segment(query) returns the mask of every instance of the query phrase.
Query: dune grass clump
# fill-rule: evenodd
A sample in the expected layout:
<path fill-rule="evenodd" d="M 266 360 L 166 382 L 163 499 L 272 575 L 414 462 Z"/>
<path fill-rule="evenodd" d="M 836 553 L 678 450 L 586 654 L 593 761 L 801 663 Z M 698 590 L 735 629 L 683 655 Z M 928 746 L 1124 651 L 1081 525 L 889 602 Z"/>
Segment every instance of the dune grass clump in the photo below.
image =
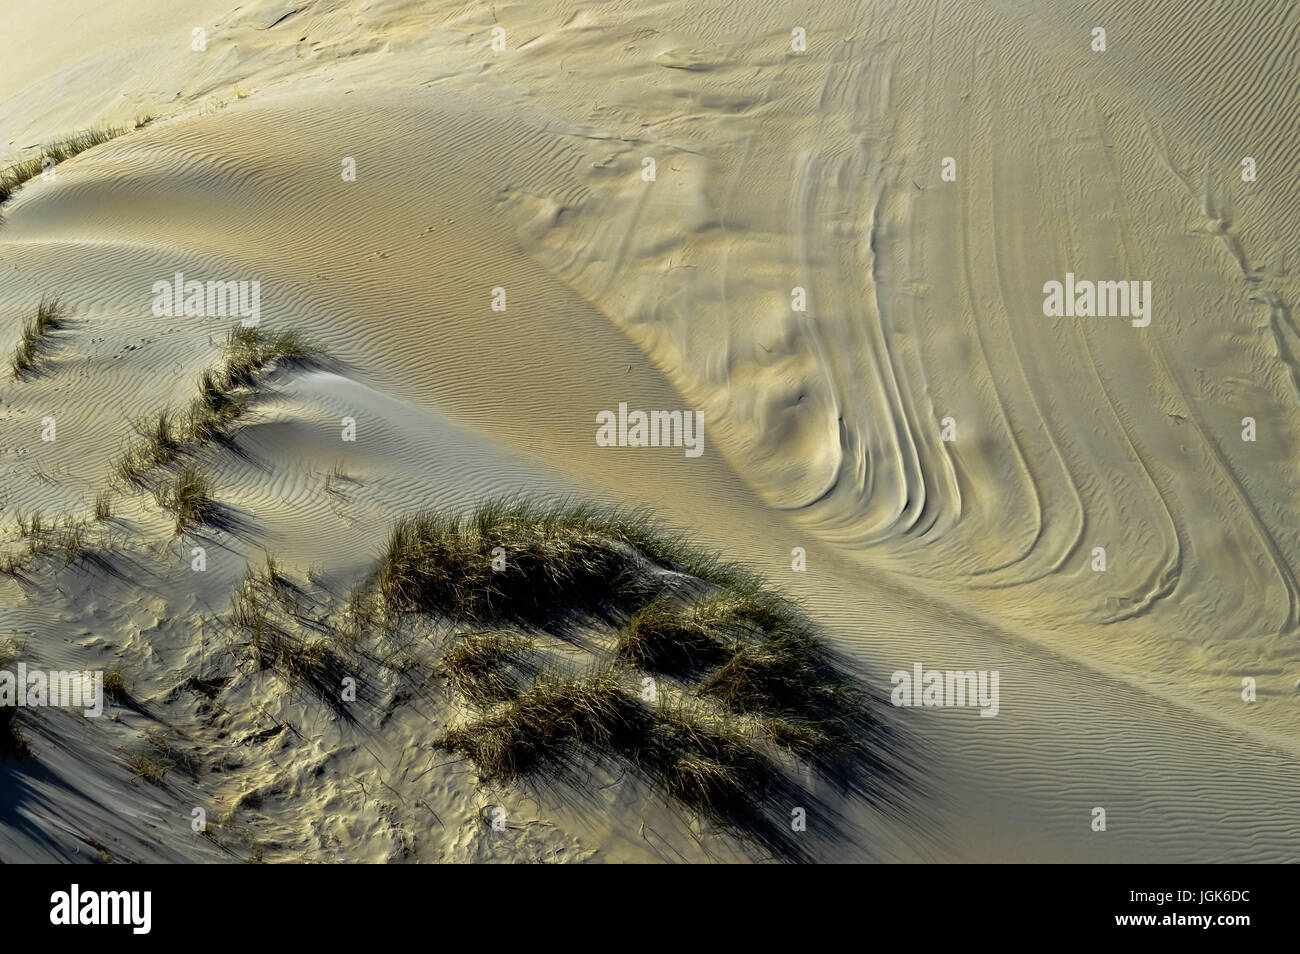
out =
<path fill-rule="evenodd" d="M 89 546 L 87 539 L 87 521 L 68 516 L 47 521 L 39 511 L 35 511 L 27 518 L 20 511 L 15 514 L 16 529 L 20 538 L 26 540 L 29 556 L 39 557 L 54 553 L 62 554 L 64 566 L 74 564 L 87 553 Z M 17 570 L 17 564 L 10 560 L 13 569 Z"/>
<path fill-rule="evenodd" d="M 693 605 L 684 607 L 675 596 L 668 594 L 656 598 L 635 613 L 622 633 L 615 648 L 616 659 L 650 673 L 686 676 L 695 675 L 720 665 L 728 659 L 738 643 L 740 636 L 729 609 L 731 604 L 726 599 L 704 598 Z"/>
<path fill-rule="evenodd" d="M 372 580 L 385 608 L 398 613 L 439 613 L 486 625 L 518 622 L 537 624 L 571 613 L 631 612 L 662 588 L 645 570 L 646 558 L 632 542 L 649 535 L 636 517 L 618 514 L 604 515 L 593 509 L 578 507 L 547 508 L 509 500 L 490 502 L 463 518 L 426 510 L 396 523 Z"/>
<path fill-rule="evenodd" d="M 169 767 L 159 755 L 149 751 L 139 751 L 126 754 L 125 761 L 132 771 L 131 782 L 141 779 L 156 786 L 163 785 Z"/>
<path fill-rule="evenodd" d="M 204 443 L 224 439 L 234 421 L 242 415 L 246 408 L 246 401 L 235 391 L 227 387 L 219 378 L 219 372 L 205 370 L 200 377 L 199 388 L 200 394 L 187 410 L 183 422 L 182 432 L 186 441 L 192 443 Z"/>
<path fill-rule="evenodd" d="M 145 447 L 142 443 L 138 442 L 129 446 L 114 463 L 112 469 L 112 475 L 124 483 L 140 483 L 149 467 L 149 456 Z"/>
<path fill-rule="evenodd" d="M 698 695 L 714 700 L 733 713 L 761 718 L 764 732 L 771 742 L 804 759 L 824 767 L 838 760 L 864 755 L 866 742 L 877 728 L 865 691 L 821 639 L 812 625 L 789 602 L 766 593 L 722 596 L 713 612 L 727 631 L 735 636 L 731 657 L 700 680 Z"/>
<path fill-rule="evenodd" d="M 322 639 L 303 641 L 283 639 L 278 642 L 278 659 L 276 663 L 292 682 L 313 685 L 325 682 L 324 674 L 335 668 L 335 660 L 327 643 Z"/>
<path fill-rule="evenodd" d="M 814 721 L 793 717 L 763 717 L 758 723 L 759 732 L 771 743 L 804 761 L 815 764 L 823 762 L 836 743 L 822 725 Z"/>
<path fill-rule="evenodd" d="M 264 593 L 260 575 L 250 567 L 239 585 L 232 603 L 231 623 L 234 628 L 248 637 L 249 654 L 261 669 L 275 668 L 285 650 L 285 635 L 280 626 L 271 620 L 272 598 Z"/>
<path fill-rule="evenodd" d="M 253 386 L 259 373 L 273 361 L 309 361 L 321 358 L 320 350 L 310 345 L 298 331 L 289 331 L 273 336 L 253 327 L 236 326 L 230 333 L 224 347 L 224 359 L 218 380 L 223 391 L 228 392 L 233 389 Z"/>
<path fill-rule="evenodd" d="M 205 409 L 212 412 L 220 411 L 227 407 L 231 404 L 231 398 L 229 394 L 219 381 L 217 373 L 210 369 L 201 373 L 199 383 L 199 396 L 198 403 Z"/>
<path fill-rule="evenodd" d="M 105 672 L 103 678 L 103 690 L 110 699 L 120 702 L 130 700 L 130 691 L 126 678 L 123 666 L 120 662 L 111 669 Z"/>
<path fill-rule="evenodd" d="M 688 807 L 707 816 L 733 822 L 751 815 L 765 793 L 778 783 L 779 770 L 753 743 L 745 734 L 724 722 L 709 724 L 697 716 L 671 712 L 657 717 L 649 767 L 655 770 L 667 794 Z"/>
<path fill-rule="evenodd" d="M 87 552 L 86 530 L 85 525 L 82 521 L 68 520 L 58 533 L 54 545 L 61 554 L 65 566 L 69 566 L 81 559 Z"/>
<path fill-rule="evenodd" d="M 145 452 L 145 456 L 149 466 L 158 466 L 168 464 L 175 460 L 182 445 L 178 430 L 170 412 L 164 409 L 156 414 L 153 419 L 137 422 L 134 426 L 142 441 L 141 445 Z"/>
<path fill-rule="evenodd" d="M 40 511 L 34 511 L 27 517 L 20 511 L 15 512 L 15 521 L 19 537 L 27 541 L 29 555 L 39 556 L 48 550 L 47 534 L 51 527 L 44 520 Z"/>
<path fill-rule="evenodd" d="M 172 464 L 177 458 L 183 445 L 181 434 L 171 412 L 165 409 L 150 418 L 146 418 L 131 422 L 138 438 L 129 445 L 114 465 L 114 475 L 128 483 L 139 483 L 151 468 Z"/>
<path fill-rule="evenodd" d="M 809 716 L 822 709 L 848 702 L 846 694 L 851 685 L 812 628 L 793 608 L 776 599 L 748 596 L 724 602 L 721 614 L 724 626 L 738 634 L 731 657 L 703 681 L 700 692 L 714 697 L 738 714 L 755 712 Z"/>
<path fill-rule="evenodd" d="M 221 368 L 206 371 L 200 376 L 198 396 L 179 420 L 168 410 L 159 411 L 152 419 L 134 424 L 138 436 L 113 464 L 112 475 L 124 484 L 150 485 L 149 475 L 155 468 L 171 466 L 196 445 L 227 439 L 232 425 L 247 409 L 247 390 L 257 386 L 258 376 L 271 361 L 309 361 L 323 356 L 322 352 L 308 344 L 296 331 L 272 336 L 255 328 L 234 327 L 223 347 L 224 360 Z M 154 487 L 156 501 L 176 514 L 176 533 L 181 533 L 188 527 L 213 523 L 220 511 L 211 497 L 209 482 L 193 463 L 188 465 L 179 473 L 173 475 L 170 483 Z"/>
<path fill-rule="evenodd" d="M 282 590 L 290 586 L 290 582 L 276 558 L 269 552 L 265 554 L 263 569 L 261 576 L 271 587 L 277 590 Z"/>
<path fill-rule="evenodd" d="M 764 734 L 774 744 L 803 758 L 828 758 L 867 734 L 871 722 L 865 695 L 829 651 L 811 624 L 787 600 L 768 592 L 719 590 L 685 606 L 670 595 L 656 599 L 633 616 L 614 649 L 617 659 L 648 672 L 698 680 L 697 693 L 740 715 L 764 718 Z"/>
<path fill-rule="evenodd" d="M 288 594 L 296 589 L 268 555 L 266 566 L 260 572 L 250 566 L 234 595 L 229 621 L 233 630 L 243 638 L 247 655 L 259 669 L 273 671 L 281 675 L 291 684 L 306 687 L 337 711 L 341 710 L 339 691 L 343 678 L 349 674 L 343 654 L 355 648 L 345 636 L 333 639 L 326 635 L 315 635 L 305 638 L 297 634 L 281 619 L 280 614 L 288 605 Z"/>
<path fill-rule="evenodd" d="M 199 377 L 197 397 L 179 418 L 168 410 L 160 411 L 152 420 L 134 424 L 138 437 L 115 462 L 112 475 L 126 484 L 143 484 L 152 468 L 170 465 L 191 446 L 228 439 L 233 424 L 245 413 L 249 403 L 248 391 L 257 387 L 259 374 L 273 361 L 311 361 L 323 357 L 323 352 L 307 343 L 300 334 L 292 331 L 273 336 L 257 329 L 237 326 L 229 334 L 223 346 L 223 361 L 218 368 L 205 370 Z"/>
<path fill-rule="evenodd" d="M 37 153 L 0 170 L 0 203 L 7 202 L 23 184 L 41 175 L 45 167 L 44 163 L 46 159 L 61 163 L 87 150 L 128 132 L 127 128 L 103 126 L 65 136 L 42 147 Z"/>
<path fill-rule="evenodd" d="M 45 296 L 38 304 L 37 314 L 34 323 L 34 328 L 38 336 L 42 336 L 48 332 L 62 327 L 65 320 L 68 316 L 65 307 L 59 298 L 51 296 Z"/>
<path fill-rule="evenodd" d="M 570 679 L 546 672 L 518 695 L 466 724 L 453 728 L 433 742 L 437 747 L 469 758 L 484 781 L 508 783 L 538 775 L 578 778 L 584 762 L 617 759 L 635 768 L 642 776 L 658 783 L 670 798 L 724 826 L 752 835 L 775 847 L 793 848 L 762 810 L 768 795 L 783 784 L 781 769 L 738 727 L 679 708 L 650 707 L 624 686 L 624 678 L 612 669 Z"/>
<path fill-rule="evenodd" d="M 247 636 L 251 654 L 261 667 L 270 668 L 278 657 L 276 646 L 276 634 L 270 621 L 268 602 L 262 598 L 256 574 L 250 567 L 233 598 L 230 620 L 233 627 Z"/>
<path fill-rule="evenodd" d="M 536 775 L 582 781 L 579 766 L 592 760 L 628 763 L 676 802 L 787 857 L 801 857 L 806 848 L 791 841 L 775 805 L 807 805 L 817 797 L 798 781 L 798 765 L 844 791 L 875 800 L 880 780 L 894 775 L 884 755 L 889 731 L 872 715 L 865 690 L 801 611 L 747 570 L 698 551 L 634 514 L 506 500 L 490 502 L 462 518 L 428 510 L 399 521 L 358 600 L 390 626 L 400 614 L 426 614 L 489 630 L 454 641 L 438 669 L 455 691 L 474 705 L 474 714 L 435 741 L 440 748 L 468 757 L 484 782 L 510 782 Z M 576 676 L 564 658 L 499 630 L 512 627 L 577 648 L 598 667 L 592 675 Z M 627 686 L 644 685 L 646 672 L 658 679 L 656 695 L 646 700 Z"/>
<path fill-rule="evenodd" d="M 161 728 L 144 731 L 142 741 L 135 749 L 124 752 L 127 763 L 133 770 L 132 782 L 141 778 L 155 785 L 162 785 L 169 771 L 176 768 L 193 778 L 197 778 L 199 763 L 192 754 L 175 746 Z"/>
<path fill-rule="evenodd" d="M 583 757 L 636 750 L 650 735 L 651 715 L 612 672 L 603 672 L 572 681 L 547 673 L 509 702 L 473 721 L 453 728 L 434 742 L 437 747 L 470 757 L 483 780 L 509 782 L 543 771 L 564 773 Z"/>
<path fill-rule="evenodd" d="M 526 657 L 532 646 L 531 641 L 521 635 L 504 633 L 489 632 L 469 634 L 458 638 L 454 646 L 442 658 L 437 671 L 448 680 L 452 688 L 475 703 L 486 704 L 504 700 L 517 693 L 518 689 L 508 671 L 510 667 L 526 669 Z"/>
<path fill-rule="evenodd" d="M 370 582 L 378 604 L 391 613 L 427 613 L 485 626 L 517 625 L 553 627 L 582 613 L 624 623 L 612 653 L 616 665 L 693 682 L 696 694 L 739 716 L 769 719 L 768 739 L 789 751 L 804 754 L 817 747 L 825 758 L 847 746 L 869 726 L 865 697 L 796 606 L 765 588 L 754 574 L 695 550 L 634 514 L 605 514 L 587 507 L 548 507 L 508 500 L 488 502 L 463 518 L 428 510 L 397 522 Z M 471 660 L 473 644 L 456 652 Z"/>
<path fill-rule="evenodd" d="M 636 513 L 496 500 L 460 517 L 428 509 L 397 521 L 373 572 L 354 588 L 332 624 L 298 613 L 305 594 L 269 555 L 262 571 L 250 569 L 235 596 L 229 619 L 251 661 L 311 690 L 346 717 L 338 696 L 342 676 L 376 659 L 357 648 L 374 636 L 389 669 L 399 656 L 426 673 L 401 639 L 409 617 L 432 616 L 433 633 L 456 631 L 434 670 L 470 706 L 465 718 L 435 739 L 435 746 L 468 759 L 484 783 L 509 783 L 538 776 L 580 783 L 592 763 L 630 766 L 675 802 L 786 857 L 805 857 L 807 848 L 790 840 L 789 805 L 825 804 L 798 780 L 806 769 L 854 794 L 868 795 L 867 781 L 886 777 L 883 728 L 870 719 L 865 694 L 795 605 L 765 587 L 760 577 L 665 534 Z M 201 379 L 200 403 L 214 411 L 257 374 L 267 353 L 290 358 L 304 353 L 299 340 L 269 341 L 252 329 L 235 329 L 224 366 Z M 647 673 L 655 674 L 655 691 L 646 696 Z"/>
<path fill-rule="evenodd" d="M 720 589 L 684 607 L 673 597 L 660 597 L 638 611 L 620 636 L 615 651 L 616 658 L 643 671 L 698 680 L 697 693 L 742 716 L 763 716 L 766 736 L 772 743 L 804 758 L 812 754 L 828 756 L 839 747 L 849 746 L 866 734 L 871 722 L 865 695 L 820 638 L 815 629 L 789 601 L 765 591 L 732 591 Z"/>
<path fill-rule="evenodd" d="M 18 379 L 36 367 L 41 355 L 49 348 L 49 333 L 63 327 L 69 313 L 59 298 L 46 296 L 39 302 L 36 315 L 24 321 L 22 334 L 10 363 L 13 378 Z"/>
<path fill-rule="evenodd" d="M 211 494 L 211 483 L 195 466 L 188 466 L 174 476 L 171 484 L 160 488 L 156 496 L 159 505 L 175 513 L 175 530 L 178 535 L 190 527 L 213 523 L 218 513 L 217 505 Z"/>

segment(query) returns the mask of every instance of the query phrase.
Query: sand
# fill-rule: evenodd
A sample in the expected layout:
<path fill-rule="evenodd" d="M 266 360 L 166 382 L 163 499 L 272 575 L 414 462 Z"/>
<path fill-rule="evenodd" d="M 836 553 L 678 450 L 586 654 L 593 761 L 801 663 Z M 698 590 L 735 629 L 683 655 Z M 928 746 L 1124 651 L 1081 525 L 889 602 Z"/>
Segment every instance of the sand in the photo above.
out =
<path fill-rule="evenodd" d="M 0 581 L 0 633 L 23 638 L 27 657 L 47 668 L 125 668 L 141 706 L 98 721 L 48 710 L 28 728 L 35 756 L 6 764 L 0 851 L 3 860 L 532 861 L 762 860 L 768 855 L 683 813 L 631 778 L 596 779 L 581 793 L 482 787 L 472 768 L 428 746 L 451 712 L 441 695 L 406 704 L 386 685 L 385 719 L 343 724 L 269 676 L 243 673 L 221 698 L 221 720 L 179 684 L 210 671 L 234 584 L 268 552 L 299 577 L 315 564 L 342 591 L 368 571 L 394 519 L 422 506 L 457 510 L 504 492 L 642 506 L 797 598 L 885 696 L 895 669 L 998 670 L 1001 711 L 922 707 L 892 711 L 921 771 L 906 814 L 844 800 L 845 831 L 818 844 L 819 859 L 859 861 L 1288 861 L 1300 853 L 1300 656 L 1296 458 L 1300 435 L 1294 184 L 1299 173 L 1295 4 L 1105 2 L 613 3 L 220 2 L 135 0 L 124 9 L 76 0 L 8 10 L 0 86 L 0 158 L 15 159 L 71 130 L 154 119 L 65 163 L 0 207 L 0 323 L 7 351 L 42 295 L 59 294 L 74 310 L 40 373 L 0 388 L 1 524 L 35 510 L 86 516 L 135 418 L 188 402 L 232 321 L 152 315 L 150 287 L 173 277 L 260 281 L 263 328 L 298 328 L 338 359 L 330 368 L 279 371 L 230 451 L 211 456 L 215 491 L 239 525 L 204 536 L 209 569 L 191 572 L 190 546 L 147 494 L 124 495 L 112 523 L 118 546 L 102 560 Z M 706 451 L 597 446 L 595 415 L 619 406 L 702 412 Z M 1150 320 L 1044 315 L 1044 282 L 1151 281 Z M 124 756 L 159 729 L 198 766 L 157 786 L 135 777 Z M 193 808 L 224 824 L 214 839 L 190 829 Z M 511 826 L 494 832 L 482 812 L 503 804 Z"/>

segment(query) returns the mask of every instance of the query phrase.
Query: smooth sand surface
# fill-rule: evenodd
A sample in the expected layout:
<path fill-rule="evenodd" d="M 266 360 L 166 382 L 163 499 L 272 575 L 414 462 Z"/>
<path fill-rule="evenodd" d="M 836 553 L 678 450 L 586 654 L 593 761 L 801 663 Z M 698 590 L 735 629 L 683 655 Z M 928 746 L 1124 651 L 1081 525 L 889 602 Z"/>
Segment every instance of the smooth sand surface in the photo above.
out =
<path fill-rule="evenodd" d="M 425 505 L 458 509 L 495 494 L 571 495 L 644 507 L 800 599 L 886 695 L 895 669 L 999 670 L 1000 712 L 925 707 L 892 711 L 919 769 L 908 812 L 884 813 L 850 801 L 843 832 L 822 834 L 819 858 L 888 861 L 1287 861 L 1300 857 L 1300 531 L 1295 460 L 1300 448 L 1300 333 L 1294 323 L 1300 7 L 1290 2 L 981 2 L 499 3 L 134 0 L 123 9 L 77 0 L 6 11 L 7 52 L 0 68 L 0 153 L 16 159 L 76 128 L 155 119 L 29 183 L 0 209 L 0 327 L 12 342 L 42 295 L 58 294 L 75 309 L 40 374 L 0 387 L 0 522 L 31 511 L 86 515 L 135 418 L 188 401 L 232 321 L 153 317 L 151 285 L 172 277 L 260 280 L 264 328 L 298 328 L 337 357 L 333 368 L 283 374 L 211 473 L 239 526 L 207 536 L 210 570 L 191 573 L 189 546 L 145 493 L 122 499 L 114 559 L 0 583 L 0 623 L 42 667 L 126 668 L 152 714 L 97 720 L 44 712 L 28 732 L 39 757 L 8 767 L 0 839 L 3 860 L 90 860 L 102 847 L 114 860 L 240 860 L 252 844 L 270 860 L 739 860 L 764 854 L 689 819 L 631 779 L 596 779 L 585 793 L 481 789 L 471 767 L 428 748 L 437 703 L 394 706 L 382 725 L 350 727 L 252 675 L 233 686 L 219 736 L 197 701 L 173 692 L 213 651 L 199 622 L 225 612 L 245 565 L 269 552 L 297 573 L 316 563 L 343 591 L 368 570 L 393 518 Z M 702 410 L 706 452 L 596 446 L 595 414 L 618 407 Z M 1045 316 L 1043 284 L 1078 278 L 1152 282 L 1152 318 Z M 121 753 L 160 718 L 203 769 L 158 788 L 132 779 Z M 236 819 L 240 855 L 190 831 L 191 807 Z M 515 827 L 493 833 L 480 812 L 504 804 Z M 351 477 L 340 492 L 324 485 L 335 464 Z M 356 443 L 339 440 L 341 418 L 357 420 Z M 791 572 L 792 548 L 807 549 L 807 572 Z M 57 419 L 57 441 L 39 440 L 44 417 Z M 283 721 L 294 731 L 238 744 Z M 190 50 L 194 27 L 206 29 L 207 51 Z"/>

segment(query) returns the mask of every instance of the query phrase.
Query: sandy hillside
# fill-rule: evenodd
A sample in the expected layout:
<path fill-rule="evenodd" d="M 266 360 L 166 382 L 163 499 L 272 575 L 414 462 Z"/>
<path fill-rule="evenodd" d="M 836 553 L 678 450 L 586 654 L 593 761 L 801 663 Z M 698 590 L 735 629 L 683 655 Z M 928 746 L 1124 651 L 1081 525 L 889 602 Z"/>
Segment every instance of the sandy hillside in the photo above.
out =
<path fill-rule="evenodd" d="M 515 3 L 133 0 L 122 9 L 75 0 L 10 10 L 0 78 L 0 161 L 19 161 L 67 133 L 108 124 L 128 130 L 27 183 L 0 207 L 0 329 L 7 354 L 44 295 L 69 307 L 34 372 L 0 384 L 0 521 L 9 553 L 29 551 L 19 518 L 90 519 L 97 495 L 111 489 L 112 517 L 94 523 L 88 556 L 70 562 L 40 554 L 0 580 L 0 631 L 12 655 L 49 669 L 123 669 L 131 689 L 101 720 L 57 710 L 26 713 L 31 756 L 3 764 L 0 860 L 272 861 L 765 860 L 782 854 L 684 811 L 642 780 L 602 769 L 578 786 L 494 785 L 429 743 L 462 712 L 437 679 L 412 688 L 399 666 L 372 672 L 353 719 L 240 658 L 226 621 L 245 571 L 273 556 L 324 621 L 373 566 L 394 520 L 425 506 L 457 513 L 503 493 L 639 507 L 798 600 L 879 697 L 911 666 L 1000 672 L 1000 711 L 885 707 L 900 777 L 882 771 L 865 799 L 807 779 L 825 812 L 801 851 L 820 861 L 1284 861 L 1300 855 L 1300 591 L 1295 456 L 1300 447 L 1300 330 L 1294 322 L 1300 6 L 1289 2 L 1125 2 Z M 231 441 L 197 451 L 225 519 L 180 535 L 149 491 L 111 476 L 139 420 L 189 403 L 237 318 L 154 316 L 152 287 L 179 272 L 196 280 L 260 281 L 262 329 L 301 331 L 329 360 L 270 363 Z M 619 407 L 701 411 L 705 449 L 599 447 L 595 415 Z M 1150 319 L 1044 315 L 1044 282 L 1149 280 Z M 159 785 L 140 775 L 142 753 L 171 766 Z M 195 806 L 213 823 L 207 839 L 190 829 Z M 495 832 L 483 812 L 499 804 L 511 823 Z"/>

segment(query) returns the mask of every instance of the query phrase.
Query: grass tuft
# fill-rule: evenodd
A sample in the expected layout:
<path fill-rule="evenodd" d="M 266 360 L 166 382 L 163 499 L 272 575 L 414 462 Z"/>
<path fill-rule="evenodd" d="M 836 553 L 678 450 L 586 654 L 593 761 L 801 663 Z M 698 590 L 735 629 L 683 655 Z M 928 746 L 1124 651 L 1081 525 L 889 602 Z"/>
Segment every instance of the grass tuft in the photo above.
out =
<path fill-rule="evenodd" d="M 547 672 L 514 698 L 470 722 L 455 727 L 433 742 L 437 747 L 468 757 L 485 783 L 512 782 L 540 774 L 580 778 L 579 766 L 585 761 L 623 760 L 648 778 L 656 780 L 673 800 L 721 824 L 748 834 L 796 855 L 798 851 L 763 812 L 768 796 L 785 782 L 781 769 L 739 728 L 686 710 L 648 707 L 624 686 L 619 674 L 608 670 L 569 680 Z"/>
<path fill-rule="evenodd" d="M 272 336 L 256 329 L 237 326 L 230 333 L 223 347 L 223 362 L 219 368 L 206 370 L 199 377 L 197 397 L 178 419 L 169 411 L 160 412 L 153 420 L 133 425 L 139 436 L 113 464 L 113 476 L 126 484 L 145 484 L 150 469 L 171 464 L 188 446 L 226 440 L 234 423 L 246 411 L 249 401 L 248 390 L 257 387 L 259 374 L 273 361 L 311 361 L 323 357 L 323 352 L 309 344 L 295 331 Z"/>
<path fill-rule="evenodd" d="M 131 782 L 141 778 L 153 785 L 162 786 L 168 770 L 166 763 L 158 756 L 150 752 L 135 752 L 126 754 L 126 761 L 132 772 Z"/>
<path fill-rule="evenodd" d="M 36 315 L 24 321 L 21 336 L 10 363 L 13 378 L 18 379 L 35 368 L 42 354 L 49 348 L 49 333 L 62 327 L 68 316 L 67 310 L 58 297 L 46 296 L 39 302 Z"/>
<path fill-rule="evenodd" d="M 274 671 L 284 676 L 290 683 L 307 687 L 336 710 L 340 710 L 339 690 L 348 671 L 338 649 L 345 652 L 355 648 L 344 631 L 331 639 L 321 636 L 303 639 L 286 628 L 275 615 L 277 602 L 283 607 L 286 594 L 296 588 L 268 554 L 265 567 L 260 572 L 250 565 L 235 594 L 229 619 L 232 628 L 244 637 L 248 655 L 259 669 Z"/>
<path fill-rule="evenodd" d="M 254 386 L 258 374 L 272 361 L 291 362 L 303 362 L 319 359 L 322 352 L 308 344 L 298 331 L 289 331 L 273 337 L 256 328 L 237 326 L 229 334 L 224 347 L 224 360 L 220 379 L 222 391 Z"/>
<path fill-rule="evenodd" d="M 400 520 L 392 531 L 372 580 L 385 608 L 397 613 L 440 613 L 486 625 L 513 623 L 542 624 L 573 613 L 632 612 L 663 587 L 647 575 L 646 556 L 664 568 L 690 555 L 659 546 L 655 555 L 639 553 L 639 542 L 653 538 L 650 530 L 637 517 L 579 507 L 543 507 L 508 500 L 488 502 L 463 519 L 430 510 Z"/>
<path fill-rule="evenodd" d="M 665 791 L 686 806 L 707 816 L 727 820 L 745 817 L 779 778 L 779 771 L 742 733 L 724 725 L 709 725 L 697 718 L 676 713 L 663 716 L 657 722 L 657 735 L 654 741 L 654 762 Z"/>
<path fill-rule="evenodd" d="M 210 481 L 191 464 L 175 476 L 172 483 L 160 489 L 157 495 L 158 504 L 172 511 L 176 514 L 175 532 L 180 534 L 190 527 L 213 523 L 218 513 L 217 505 L 212 497 Z"/>
<path fill-rule="evenodd" d="M 69 566 L 76 562 L 84 556 L 87 550 L 85 534 L 85 524 L 80 521 L 69 520 L 58 533 L 54 545 L 61 552 L 65 566 Z"/>
<path fill-rule="evenodd" d="M 50 159 L 57 163 L 63 162 L 87 150 L 119 136 L 129 131 L 121 127 L 98 127 L 65 136 L 46 145 L 33 155 L 0 170 L 0 203 L 7 202 L 22 185 L 43 173 L 45 159 Z"/>
<path fill-rule="evenodd" d="M 614 653 L 619 661 L 651 673 L 684 676 L 696 675 L 722 664 L 729 658 L 741 635 L 740 622 L 731 611 L 732 603 L 725 598 L 704 598 L 691 607 L 682 607 L 680 601 L 671 595 L 663 595 L 642 607 L 632 618 L 620 637 Z"/>
<path fill-rule="evenodd" d="M 125 675 L 123 665 L 119 662 L 114 668 L 104 673 L 103 680 L 103 689 L 110 699 L 120 702 L 129 701 L 130 692 Z"/>
<path fill-rule="evenodd" d="M 531 641 L 521 635 L 490 632 L 470 634 L 459 638 L 453 647 L 442 658 L 438 671 L 446 678 L 453 689 L 480 705 L 502 701 L 516 694 L 518 689 L 508 672 L 508 667 L 525 669 L 525 658 L 532 646 Z"/>
<path fill-rule="evenodd" d="M 470 757 L 484 781 L 510 782 L 543 770 L 566 771 L 580 756 L 634 750 L 649 736 L 650 713 L 625 689 L 617 676 L 605 671 L 577 680 L 567 680 L 547 673 L 507 704 L 472 722 L 450 729 L 434 745 Z"/>

